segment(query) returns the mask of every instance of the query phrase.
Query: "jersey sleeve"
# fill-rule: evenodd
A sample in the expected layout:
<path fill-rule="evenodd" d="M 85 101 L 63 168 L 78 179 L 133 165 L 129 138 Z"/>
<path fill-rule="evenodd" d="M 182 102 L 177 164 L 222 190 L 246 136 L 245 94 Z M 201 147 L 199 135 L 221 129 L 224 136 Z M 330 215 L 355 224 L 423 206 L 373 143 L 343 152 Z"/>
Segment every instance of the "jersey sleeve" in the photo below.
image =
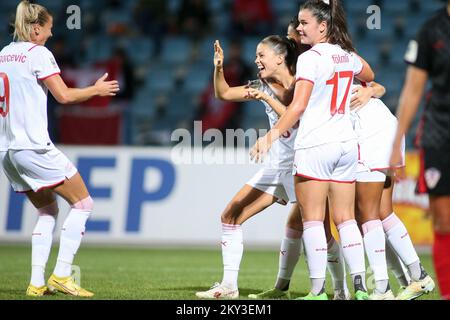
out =
<path fill-rule="evenodd" d="M 355 53 L 351 53 L 351 54 L 353 58 L 354 64 L 353 71 L 355 76 L 360 74 L 363 70 L 364 66 L 362 62 L 360 57 L 356 54 Z"/>
<path fill-rule="evenodd" d="M 61 73 L 59 66 L 57 64 L 55 59 L 53 55 L 47 48 L 41 46 L 35 49 L 32 61 L 31 69 L 32 73 L 36 76 L 38 80 L 44 80 L 54 75 Z"/>
<path fill-rule="evenodd" d="M 429 43 L 428 29 L 425 24 L 420 30 L 417 35 L 415 39 L 411 40 L 406 53 L 404 59 L 406 63 L 427 71 L 431 70 L 432 47 Z"/>
<path fill-rule="evenodd" d="M 314 84 L 317 80 L 319 74 L 318 69 L 318 61 L 320 57 L 319 53 L 315 51 L 310 50 L 300 55 L 297 61 L 296 74 L 296 81 L 305 80 L 310 82 Z"/>

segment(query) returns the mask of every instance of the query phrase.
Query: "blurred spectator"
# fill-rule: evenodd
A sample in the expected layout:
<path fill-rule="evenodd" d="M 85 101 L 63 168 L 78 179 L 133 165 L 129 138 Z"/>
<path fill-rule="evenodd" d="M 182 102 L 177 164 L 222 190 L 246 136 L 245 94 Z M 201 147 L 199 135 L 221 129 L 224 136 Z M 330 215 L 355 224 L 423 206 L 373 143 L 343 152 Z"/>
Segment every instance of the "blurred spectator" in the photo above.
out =
<path fill-rule="evenodd" d="M 401 39 L 405 37 L 405 33 L 406 21 L 404 17 L 400 16 L 399 16 L 395 18 L 394 23 L 394 30 L 395 36 L 399 39 Z"/>
<path fill-rule="evenodd" d="M 123 99 L 127 101 L 131 100 L 134 95 L 135 90 L 134 89 L 136 80 L 135 79 L 134 70 L 129 58 L 124 48 L 117 47 L 111 60 L 111 63 L 115 65 L 118 71 L 117 75 L 117 79 L 120 85 L 120 91 L 116 97 L 119 99 Z"/>
<path fill-rule="evenodd" d="M 134 15 L 135 21 L 140 32 L 144 35 L 150 36 L 154 44 L 153 56 L 158 57 L 161 52 L 162 47 L 163 37 L 167 30 L 168 30 L 169 22 L 167 18 L 169 15 L 168 5 L 166 0 L 139 0 L 134 10 Z"/>
<path fill-rule="evenodd" d="M 234 0 L 232 6 L 232 31 L 234 35 L 264 35 L 271 34 L 272 32 L 274 20 L 272 9 L 268 0 Z"/>
<path fill-rule="evenodd" d="M 65 80 L 66 84 L 70 87 L 74 87 L 74 83 L 69 80 L 66 80 L 65 75 L 65 70 L 75 68 L 75 62 L 73 57 L 68 51 L 68 47 L 64 38 L 60 37 L 56 37 L 49 42 L 51 47 L 50 51 L 51 50 L 56 60 L 61 71 L 61 75 Z M 49 134 L 51 138 L 55 143 L 59 142 L 58 110 L 59 104 L 53 96 L 54 95 L 48 94 L 48 106 L 47 110 L 48 120 L 48 128 Z"/>
<path fill-rule="evenodd" d="M 237 129 L 241 127 L 242 107 L 241 103 L 226 102 L 216 99 L 214 93 L 214 87 L 212 82 L 203 92 L 200 99 L 197 115 L 195 118 L 203 122 L 203 132 L 211 128 L 215 128 L 224 132 L 227 129 Z M 229 53 L 226 54 L 224 69 L 226 79 L 230 86 L 237 86 L 245 84 L 256 76 L 252 76 L 251 69 L 248 65 L 242 58 L 242 49 L 241 42 L 235 38 L 230 44 Z"/>
<path fill-rule="evenodd" d="M 410 8 L 411 12 L 416 13 L 420 12 L 421 8 L 421 5 L 420 0 L 410 0 Z"/>
<path fill-rule="evenodd" d="M 211 13 L 207 5 L 205 0 L 182 0 L 177 16 L 177 24 L 179 27 L 181 33 L 186 35 L 196 42 L 202 38 L 206 33 L 211 32 Z"/>

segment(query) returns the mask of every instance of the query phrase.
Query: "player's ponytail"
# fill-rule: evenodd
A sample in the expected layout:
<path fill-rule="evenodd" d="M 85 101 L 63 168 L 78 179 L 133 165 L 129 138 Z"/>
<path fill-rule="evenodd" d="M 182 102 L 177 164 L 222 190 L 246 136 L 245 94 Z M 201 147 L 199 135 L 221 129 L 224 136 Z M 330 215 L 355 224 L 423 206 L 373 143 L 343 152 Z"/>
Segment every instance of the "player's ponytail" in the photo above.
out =
<path fill-rule="evenodd" d="M 341 3 L 339 0 L 329 0 L 330 4 L 330 27 L 328 30 L 328 38 L 330 43 L 336 44 L 340 45 L 343 50 L 350 52 L 354 52 L 356 51 L 353 45 L 351 37 L 348 31 L 347 23 L 345 13 Z"/>
<path fill-rule="evenodd" d="M 354 52 L 355 50 L 353 46 L 351 38 L 348 31 L 345 14 L 341 2 L 338 0 L 310 0 L 301 6 L 300 10 L 309 10 L 316 19 L 318 23 L 325 21 L 327 24 L 327 41 L 332 44 L 339 44 L 343 50 L 350 52 Z"/>
<path fill-rule="evenodd" d="M 296 64 L 299 50 L 296 41 L 288 37 L 282 37 L 278 35 L 272 35 L 265 38 L 261 41 L 262 44 L 266 44 L 272 48 L 276 54 L 283 55 L 285 60 L 285 64 L 289 70 L 290 74 L 295 76 L 296 70 Z"/>
<path fill-rule="evenodd" d="M 43 27 L 49 20 L 50 14 L 46 8 L 42 6 L 37 4 L 33 4 L 26 0 L 24 0 L 19 3 L 16 10 L 16 14 L 14 26 L 14 41 L 31 41 L 31 37 L 33 29 L 33 24 L 38 24 Z"/>

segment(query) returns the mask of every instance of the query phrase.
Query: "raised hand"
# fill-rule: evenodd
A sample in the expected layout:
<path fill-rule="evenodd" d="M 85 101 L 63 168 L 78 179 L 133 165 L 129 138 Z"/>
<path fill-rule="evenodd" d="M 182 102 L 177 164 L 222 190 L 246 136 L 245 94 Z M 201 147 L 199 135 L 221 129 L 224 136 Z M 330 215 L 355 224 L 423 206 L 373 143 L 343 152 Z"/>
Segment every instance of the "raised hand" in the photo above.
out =
<path fill-rule="evenodd" d="M 104 81 L 108 78 L 108 73 L 105 73 L 103 76 L 96 81 L 95 86 L 98 92 L 99 97 L 100 96 L 115 96 L 119 90 L 120 90 L 118 81 L 114 80 L 108 81 Z"/>
<path fill-rule="evenodd" d="M 223 49 L 221 48 L 219 40 L 216 40 L 214 44 L 214 64 L 216 68 L 222 68 L 223 66 L 224 56 Z"/>

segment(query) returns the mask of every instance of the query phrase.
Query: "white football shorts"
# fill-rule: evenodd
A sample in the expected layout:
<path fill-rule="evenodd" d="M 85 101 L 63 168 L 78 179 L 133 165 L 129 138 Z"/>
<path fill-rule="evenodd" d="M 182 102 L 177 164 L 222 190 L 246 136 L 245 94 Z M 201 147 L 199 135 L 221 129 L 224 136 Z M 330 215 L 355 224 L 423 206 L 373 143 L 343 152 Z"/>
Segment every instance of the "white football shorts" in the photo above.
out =
<path fill-rule="evenodd" d="M 352 183 L 356 181 L 356 172 L 358 160 L 358 148 L 356 139 L 343 142 L 330 143 L 303 149 L 296 150 L 294 162 L 293 175 L 319 181 L 345 183 Z"/>
<path fill-rule="evenodd" d="M 257 172 L 247 183 L 247 185 L 264 192 L 274 196 L 278 199 L 278 203 L 285 205 L 290 202 L 292 203 L 296 202 L 294 183 L 294 179 L 291 173 L 290 169 L 285 170 L 265 168 Z"/>
<path fill-rule="evenodd" d="M 77 173 L 77 169 L 67 157 L 58 149 L 56 148 L 48 151 L 44 150 L 9 150 L 6 154 L 3 160 L 3 169 L 15 192 L 27 192 L 32 190 L 36 192 L 46 188 L 51 188 L 72 177 Z"/>

